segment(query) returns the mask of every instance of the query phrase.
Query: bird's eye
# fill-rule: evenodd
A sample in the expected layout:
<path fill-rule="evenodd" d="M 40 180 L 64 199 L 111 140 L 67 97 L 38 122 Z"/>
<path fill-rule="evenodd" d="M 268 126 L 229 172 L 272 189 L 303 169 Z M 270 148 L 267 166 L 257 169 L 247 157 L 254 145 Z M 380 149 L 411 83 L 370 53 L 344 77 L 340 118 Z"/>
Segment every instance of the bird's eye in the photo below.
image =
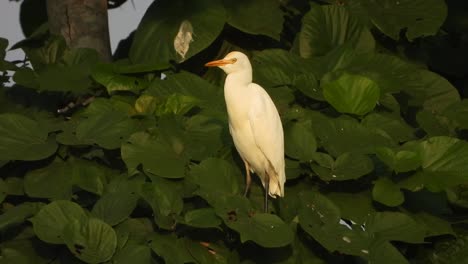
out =
<path fill-rule="evenodd" d="M 238 59 L 234 58 L 231 60 L 233 64 L 234 63 L 238 61 L 236 60 Z"/>

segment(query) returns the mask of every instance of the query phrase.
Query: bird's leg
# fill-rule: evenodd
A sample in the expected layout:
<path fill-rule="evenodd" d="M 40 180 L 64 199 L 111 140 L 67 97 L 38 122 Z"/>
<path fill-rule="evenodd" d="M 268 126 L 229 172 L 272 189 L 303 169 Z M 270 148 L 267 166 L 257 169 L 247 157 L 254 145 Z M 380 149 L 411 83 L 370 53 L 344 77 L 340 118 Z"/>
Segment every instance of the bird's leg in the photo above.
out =
<path fill-rule="evenodd" d="M 246 173 L 246 183 L 245 188 L 244 197 L 247 197 L 248 192 L 250 188 L 251 180 L 250 169 L 250 165 L 245 161 L 244 161 Z"/>
<path fill-rule="evenodd" d="M 264 207 L 264 212 L 267 213 L 268 213 L 268 198 L 269 190 L 270 178 L 267 172 L 265 172 L 265 190 Z"/>

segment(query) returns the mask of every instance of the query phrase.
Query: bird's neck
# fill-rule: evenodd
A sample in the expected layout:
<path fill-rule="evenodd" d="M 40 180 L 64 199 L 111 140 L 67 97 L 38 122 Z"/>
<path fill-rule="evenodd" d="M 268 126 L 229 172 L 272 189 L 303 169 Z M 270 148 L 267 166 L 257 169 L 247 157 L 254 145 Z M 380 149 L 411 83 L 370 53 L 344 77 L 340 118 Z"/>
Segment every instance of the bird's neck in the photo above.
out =
<path fill-rule="evenodd" d="M 233 72 L 227 75 L 225 82 L 225 90 L 228 89 L 240 89 L 243 87 L 247 88 L 246 87 L 251 83 L 252 83 L 252 71 L 248 69 L 241 71 Z"/>

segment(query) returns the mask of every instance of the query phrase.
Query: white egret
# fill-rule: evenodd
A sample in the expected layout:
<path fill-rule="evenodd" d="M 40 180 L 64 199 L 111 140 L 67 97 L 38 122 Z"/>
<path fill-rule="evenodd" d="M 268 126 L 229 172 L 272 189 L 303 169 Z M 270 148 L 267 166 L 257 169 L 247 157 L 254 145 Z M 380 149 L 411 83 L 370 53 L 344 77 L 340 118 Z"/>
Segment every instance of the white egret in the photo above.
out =
<path fill-rule="evenodd" d="M 204 65 L 212 68 L 216 66 L 222 69 L 227 75 L 224 86 L 224 94 L 229 120 L 229 129 L 233 139 L 235 146 L 241 157 L 245 165 L 246 175 L 246 186 L 244 195 L 247 195 L 251 182 L 250 172 L 255 172 L 260 178 L 265 190 L 265 201 L 264 208 L 266 213 L 268 210 L 268 195 L 275 198 L 284 196 L 284 184 L 286 180 L 285 172 L 283 127 L 277 110 L 272 100 L 265 90 L 260 86 L 252 82 L 252 68 L 248 58 L 245 54 L 235 51 L 228 54 L 222 59 L 209 62 Z"/>

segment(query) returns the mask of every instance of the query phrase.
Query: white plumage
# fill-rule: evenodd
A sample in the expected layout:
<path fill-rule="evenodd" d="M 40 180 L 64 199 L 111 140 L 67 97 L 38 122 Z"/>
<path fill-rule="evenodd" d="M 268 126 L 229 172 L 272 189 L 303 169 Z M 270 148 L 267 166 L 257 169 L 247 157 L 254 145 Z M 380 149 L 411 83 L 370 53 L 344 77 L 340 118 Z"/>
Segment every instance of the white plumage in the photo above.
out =
<path fill-rule="evenodd" d="M 245 194 L 247 194 L 250 184 L 250 171 L 255 172 L 260 178 L 263 185 L 266 190 L 265 201 L 265 210 L 267 210 L 267 195 L 273 197 L 280 196 L 284 196 L 284 184 L 286 180 L 285 172 L 284 151 L 284 140 L 282 124 L 277 110 L 272 100 L 265 90 L 260 86 L 252 82 L 252 68 L 249 59 L 244 53 L 234 51 L 230 53 L 223 59 L 210 62 L 205 66 L 216 66 L 222 69 L 227 75 L 224 87 L 224 93 L 229 119 L 229 128 L 236 148 L 244 162 L 246 169 L 246 187 Z"/>

